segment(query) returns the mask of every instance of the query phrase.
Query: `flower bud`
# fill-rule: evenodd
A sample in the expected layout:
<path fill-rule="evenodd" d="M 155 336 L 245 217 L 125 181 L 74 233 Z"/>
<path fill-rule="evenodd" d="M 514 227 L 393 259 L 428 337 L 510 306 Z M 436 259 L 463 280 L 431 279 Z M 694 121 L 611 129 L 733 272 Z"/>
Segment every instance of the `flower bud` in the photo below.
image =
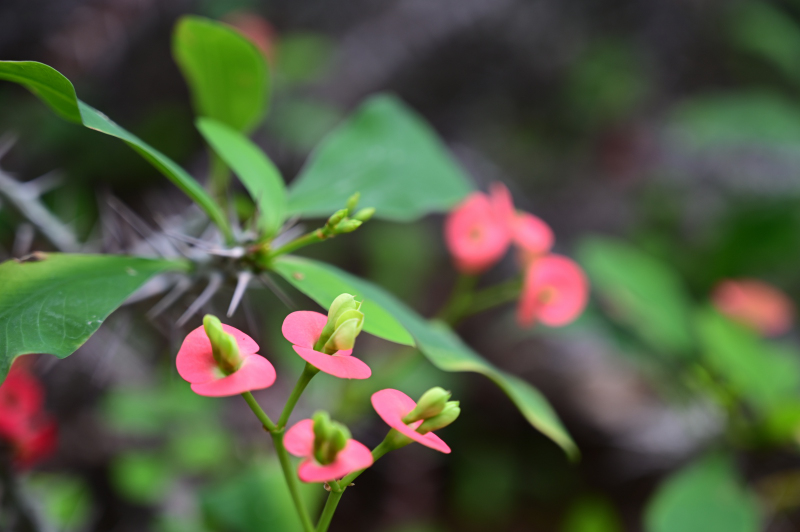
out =
<path fill-rule="evenodd" d="M 354 231 L 359 228 L 362 224 L 361 220 L 351 219 L 346 219 L 337 224 L 334 228 L 335 233 L 349 233 Z"/>
<path fill-rule="evenodd" d="M 324 353 L 332 354 L 340 350 L 348 350 L 354 347 L 355 340 L 361 330 L 363 323 L 363 314 L 358 311 L 351 311 L 360 315 L 360 318 L 356 317 L 342 321 L 337 327 L 326 343 L 323 348 Z"/>
<path fill-rule="evenodd" d="M 334 461 L 338 453 L 343 450 L 351 438 L 351 434 L 347 427 L 342 424 L 337 422 L 333 422 L 334 431 L 332 436 L 328 442 L 326 452 L 324 457 L 329 463 Z"/>
<path fill-rule="evenodd" d="M 222 324 L 219 319 L 212 315 L 205 315 L 203 321 L 203 326 L 211 344 L 213 357 L 219 368 L 227 375 L 229 375 L 238 369 L 241 363 L 241 358 L 238 346 L 234 337 L 222 329 Z"/>
<path fill-rule="evenodd" d="M 314 458 L 321 464 L 325 465 L 334 461 L 338 453 L 343 450 L 351 438 L 351 434 L 347 427 L 340 423 L 332 421 L 327 412 L 321 411 L 314 414 L 313 418 L 314 442 Z"/>
<path fill-rule="evenodd" d="M 376 210 L 373 206 L 368 208 L 365 208 L 358 211 L 353 217 L 353 219 L 358 221 L 365 222 L 369 220 L 374 214 Z"/>
<path fill-rule="evenodd" d="M 326 223 L 326 227 L 333 228 L 341 222 L 346 219 L 349 213 L 348 209 L 344 208 L 346 209 L 341 209 L 337 211 L 332 215 L 329 218 Z"/>
<path fill-rule="evenodd" d="M 346 204 L 347 209 L 350 213 L 354 212 L 360 199 L 360 192 L 356 192 L 349 198 Z"/>
<path fill-rule="evenodd" d="M 321 332 L 320 337 L 314 347 L 315 350 L 321 351 L 323 347 L 328 341 L 336 329 L 340 318 L 345 312 L 352 310 L 360 310 L 361 302 L 356 301 L 354 296 L 346 293 L 338 296 L 331 305 L 328 312 L 328 319 L 326 324 Z"/>
<path fill-rule="evenodd" d="M 416 407 L 403 418 L 403 423 L 411 423 L 423 419 L 431 418 L 439 414 L 445 407 L 452 394 L 440 387 L 434 387 L 425 392 L 418 401 Z"/>
<path fill-rule="evenodd" d="M 433 417 L 427 419 L 416 429 L 419 434 L 424 434 L 446 427 L 455 421 L 460 414 L 460 407 L 458 401 L 448 401 L 440 413 Z"/>

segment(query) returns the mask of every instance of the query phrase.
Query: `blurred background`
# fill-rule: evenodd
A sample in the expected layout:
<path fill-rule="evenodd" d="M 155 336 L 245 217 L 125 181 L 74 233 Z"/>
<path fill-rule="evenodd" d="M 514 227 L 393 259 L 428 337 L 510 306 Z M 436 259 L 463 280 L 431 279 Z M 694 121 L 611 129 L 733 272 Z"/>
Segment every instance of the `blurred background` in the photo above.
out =
<path fill-rule="evenodd" d="M 479 188 L 500 180 L 510 188 L 518 207 L 540 216 L 555 229 L 558 252 L 574 257 L 590 275 L 594 297 L 582 319 L 564 329 L 519 329 L 512 305 L 467 320 L 458 330 L 469 344 L 498 366 L 535 384 L 549 398 L 582 451 L 581 461 L 571 464 L 556 445 L 530 427 L 500 390 L 481 375 L 441 373 L 414 353 L 374 338 L 362 338 L 359 349 L 378 377 L 366 384 L 318 378 L 297 409 L 296 420 L 323 402 L 370 447 L 381 440 L 385 430 L 364 399 L 375 389 L 392 386 L 415 396 L 434 384 L 450 388 L 462 403 L 462 418 L 441 433 L 455 451 L 448 457 L 414 445 L 385 457 L 347 492 L 330 530 L 409 532 L 476 531 L 606 532 L 800 531 L 800 340 L 794 327 L 770 339 L 721 316 L 710 303 L 716 286 L 726 279 L 759 278 L 796 301 L 800 291 L 800 3 L 717 0 L 405 0 L 329 2 L 317 0 L 4 0 L 0 5 L 0 59 L 44 61 L 72 79 L 79 96 L 198 175 L 204 175 L 209 158 L 194 125 L 188 90 L 170 53 L 171 30 L 179 16 L 191 13 L 229 22 L 259 44 L 275 69 L 270 117 L 253 137 L 291 180 L 316 144 L 370 93 L 392 91 L 429 121 Z M 194 395 L 174 371 L 174 353 L 198 318 L 179 329 L 174 323 L 197 294 L 188 293 L 180 303 L 152 318 L 153 298 L 117 310 L 89 342 L 68 360 L 33 356 L 30 370 L 44 385 L 47 409 L 58 425 L 58 449 L 22 476 L 21 491 L 54 531 L 254 532 L 292 530 L 295 525 L 270 444 L 241 399 L 211 400 Z M 142 243 L 135 225 L 180 214 L 189 200 L 123 143 L 64 122 L 22 88 L 6 83 L 0 85 L 0 135 L 6 150 L 0 168 L 22 182 L 42 177 L 53 186 L 42 200 L 81 239 L 106 252 L 134 252 Z M 442 240 L 441 216 L 409 224 L 375 223 L 307 251 L 381 284 L 428 317 L 446 300 L 455 276 Z M 282 374 L 295 375 L 303 367 L 279 333 L 286 307 L 264 288 L 249 295 L 234 324 L 251 333 Z M 0 259 L 53 248 L 7 200 L 0 207 Z M 278 411 L 293 381 L 289 378 L 256 396 L 270 413 Z M 486 284 L 506 278 L 517 268 L 511 256 L 487 276 Z M 233 287 L 206 306 L 223 315 Z M 325 493 L 313 485 L 307 495 L 318 508 Z M 317 308 L 292 291 L 297 308 Z"/>

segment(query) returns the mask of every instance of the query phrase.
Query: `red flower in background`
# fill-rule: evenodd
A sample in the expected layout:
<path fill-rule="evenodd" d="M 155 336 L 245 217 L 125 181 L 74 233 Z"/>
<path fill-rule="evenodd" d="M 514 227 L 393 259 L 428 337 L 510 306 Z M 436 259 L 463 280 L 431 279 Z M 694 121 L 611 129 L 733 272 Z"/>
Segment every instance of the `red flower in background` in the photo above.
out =
<path fill-rule="evenodd" d="M 57 428 L 55 422 L 43 409 L 44 391 L 40 382 L 18 361 L 12 367 L 6 379 L 0 387 L 0 440 L 10 448 L 13 461 L 18 467 L 27 468 L 51 454 L 55 449 L 57 441 Z"/>
<path fill-rule="evenodd" d="M 712 298 L 713 303 L 717 310 L 728 317 L 753 329 L 765 336 L 775 336 L 785 333 L 791 328 L 794 316 L 794 306 L 791 300 L 779 290 L 764 282 L 754 279 L 739 279 L 737 280 L 725 280 L 718 284 L 713 293 Z"/>

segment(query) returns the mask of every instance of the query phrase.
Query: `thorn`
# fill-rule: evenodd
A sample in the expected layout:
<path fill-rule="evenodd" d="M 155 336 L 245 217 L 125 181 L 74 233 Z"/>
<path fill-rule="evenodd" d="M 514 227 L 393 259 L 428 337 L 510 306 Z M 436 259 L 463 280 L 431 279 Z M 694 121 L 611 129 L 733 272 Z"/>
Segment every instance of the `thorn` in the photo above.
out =
<path fill-rule="evenodd" d="M 178 320 L 175 324 L 179 327 L 183 326 L 205 303 L 209 301 L 214 294 L 218 291 L 222 284 L 223 276 L 218 272 L 213 272 L 210 276 L 208 285 L 206 287 L 203 291 Z"/>
<path fill-rule="evenodd" d="M 24 185 L 31 197 L 40 197 L 44 194 L 56 188 L 64 182 L 64 176 L 59 170 L 54 170 L 44 174 L 39 177 L 25 183 Z"/>
<path fill-rule="evenodd" d="M 173 304 L 185 293 L 192 287 L 192 280 L 187 277 L 181 277 L 167 295 L 166 295 L 155 305 L 147 312 L 146 316 L 150 319 L 154 319 L 162 313 Z"/>
<path fill-rule="evenodd" d="M 164 257 L 169 257 L 173 256 L 174 247 L 170 246 L 171 250 L 161 246 L 158 241 L 153 238 L 154 232 L 144 220 L 117 198 L 109 194 L 106 201 L 111 208 L 113 210 L 138 233 L 159 256 Z"/>
<path fill-rule="evenodd" d="M 290 225 L 288 221 L 281 230 L 277 237 L 272 241 L 271 245 L 274 249 L 290 242 L 301 236 L 305 231 L 305 227 L 302 225 Z"/>
<path fill-rule="evenodd" d="M 279 300 L 291 310 L 293 311 L 297 309 L 297 305 L 293 301 L 272 279 L 269 275 L 269 273 L 265 273 L 259 276 L 259 278 L 266 287 L 272 291 Z"/>
<path fill-rule="evenodd" d="M 250 271 L 240 271 L 237 278 L 237 284 L 232 298 L 227 313 L 227 317 L 231 317 L 234 313 L 240 302 L 253 275 Z"/>
<path fill-rule="evenodd" d="M 12 257 L 21 257 L 29 253 L 35 235 L 35 231 L 33 225 L 29 223 L 20 223 L 15 233 L 14 241 L 12 247 Z"/>
<path fill-rule="evenodd" d="M 17 141 L 17 135 L 10 133 L 5 133 L 0 139 L 0 158 L 4 157 Z"/>

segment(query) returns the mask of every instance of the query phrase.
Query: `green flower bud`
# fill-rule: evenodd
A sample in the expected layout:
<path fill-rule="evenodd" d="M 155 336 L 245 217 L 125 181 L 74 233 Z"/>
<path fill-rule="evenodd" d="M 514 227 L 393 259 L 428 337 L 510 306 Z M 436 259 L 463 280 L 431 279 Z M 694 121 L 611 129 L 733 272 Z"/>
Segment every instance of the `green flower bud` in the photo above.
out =
<path fill-rule="evenodd" d="M 340 209 L 330 216 L 325 225 L 330 228 L 334 228 L 336 226 L 341 222 L 346 219 L 349 213 L 348 209 Z"/>
<path fill-rule="evenodd" d="M 368 207 L 370 208 L 365 208 L 358 211 L 353 217 L 353 219 L 358 221 L 365 222 L 372 218 L 376 210 L 374 207 Z"/>
<path fill-rule="evenodd" d="M 349 198 L 346 204 L 346 206 L 350 213 L 354 212 L 360 199 L 360 192 L 356 192 Z"/>
<path fill-rule="evenodd" d="M 349 233 L 354 231 L 359 228 L 362 224 L 361 220 L 350 219 L 346 219 L 337 224 L 334 228 L 334 230 L 337 234 L 342 233 Z"/>
<path fill-rule="evenodd" d="M 327 446 L 325 459 L 327 460 L 327 463 L 333 462 L 340 451 L 344 449 L 349 439 L 351 439 L 351 434 L 347 427 L 342 424 L 337 422 L 333 422 L 334 430 L 333 434 L 329 441 Z"/>
<path fill-rule="evenodd" d="M 334 461 L 338 453 L 343 450 L 351 436 L 350 431 L 342 424 L 331 420 L 327 412 L 321 411 L 314 414 L 313 419 L 314 423 L 313 428 L 315 437 L 314 442 L 314 458 L 321 464 L 325 465 Z"/>
<path fill-rule="evenodd" d="M 460 414 L 460 407 L 458 401 L 448 401 L 440 413 L 433 417 L 427 419 L 417 428 L 417 432 L 421 434 L 425 434 L 448 426 L 456 420 Z"/>
<path fill-rule="evenodd" d="M 320 337 L 314 347 L 315 350 L 321 351 L 336 329 L 340 318 L 345 312 L 352 310 L 360 310 L 361 302 L 356 301 L 355 296 L 348 294 L 341 294 L 334 300 L 329 309 L 328 314 L 328 320 L 320 335 Z"/>
<path fill-rule="evenodd" d="M 431 418 L 439 414 L 445 407 L 452 394 L 440 387 L 434 387 L 425 392 L 418 401 L 416 407 L 403 418 L 403 423 L 411 423 L 423 419 Z"/>
<path fill-rule="evenodd" d="M 324 353 L 332 354 L 340 350 L 347 350 L 353 348 L 356 338 L 360 332 L 363 324 L 363 314 L 357 311 L 353 311 L 361 315 L 360 319 L 356 318 L 348 319 L 340 323 L 334 332 L 327 341 L 323 348 Z"/>
<path fill-rule="evenodd" d="M 238 346 L 234 337 L 223 330 L 222 325 L 219 319 L 212 315 L 205 315 L 203 321 L 204 329 L 211 343 L 213 357 L 221 371 L 227 375 L 231 374 L 237 370 L 241 363 L 241 358 Z"/>

